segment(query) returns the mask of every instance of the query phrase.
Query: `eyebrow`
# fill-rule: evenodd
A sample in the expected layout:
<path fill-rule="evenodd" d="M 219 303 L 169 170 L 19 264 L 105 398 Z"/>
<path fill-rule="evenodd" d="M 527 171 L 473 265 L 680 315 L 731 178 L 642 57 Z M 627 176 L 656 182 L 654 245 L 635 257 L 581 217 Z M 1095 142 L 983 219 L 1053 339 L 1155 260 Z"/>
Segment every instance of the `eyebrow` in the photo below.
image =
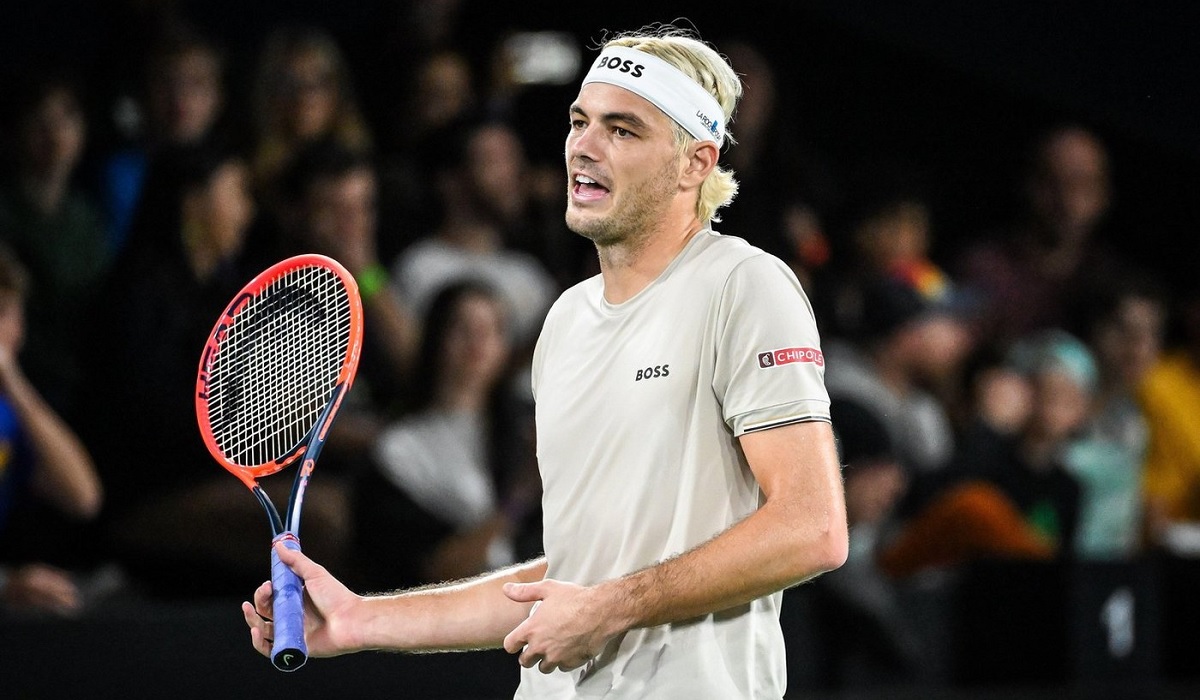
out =
<path fill-rule="evenodd" d="M 608 112 L 600 115 L 599 120 L 605 123 L 622 122 L 628 124 L 636 129 L 643 130 L 649 128 L 649 124 L 635 114 L 630 112 Z M 577 104 L 573 104 L 570 108 L 570 113 L 588 117 L 587 113 Z"/>

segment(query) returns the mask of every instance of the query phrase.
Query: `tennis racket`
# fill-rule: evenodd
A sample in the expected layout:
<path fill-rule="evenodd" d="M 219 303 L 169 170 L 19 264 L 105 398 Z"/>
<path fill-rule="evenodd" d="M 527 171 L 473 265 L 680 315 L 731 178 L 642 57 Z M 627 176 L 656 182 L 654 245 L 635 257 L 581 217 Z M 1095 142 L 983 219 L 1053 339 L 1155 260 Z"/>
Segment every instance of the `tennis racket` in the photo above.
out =
<path fill-rule="evenodd" d="M 351 275 L 335 260 L 311 253 L 282 260 L 256 276 L 234 298 L 215 325 L 200 357 L 195 400 L 199 430 L 212 456 L 252 491 L 267 513 L 272 529 L 273 638 L 271 657 L 275 668 L 293 672 L 308 659 L 304 631 L 302 582 L 279 558 L 273 543 L 280 542 L 290 549 L 300 551 L 299 528 L 305 489 L 339 407 L 354 378 L 360 354 L 362 331 L 362 306 L 357 286 Z M 286 513 L 282 516 L 257 481 L 302 459 L 302 465 L 295 476 Z"/>

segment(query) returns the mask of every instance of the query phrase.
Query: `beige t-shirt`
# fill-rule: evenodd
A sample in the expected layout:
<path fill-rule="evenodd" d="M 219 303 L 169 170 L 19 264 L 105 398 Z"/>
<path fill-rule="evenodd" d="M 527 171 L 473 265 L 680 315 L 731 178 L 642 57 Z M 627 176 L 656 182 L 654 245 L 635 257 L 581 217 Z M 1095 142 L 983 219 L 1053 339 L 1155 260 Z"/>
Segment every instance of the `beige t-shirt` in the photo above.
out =
<path fill-rule="evenodd" d="M 632 572 L 699 546 L 759 508 L 763 497 L 736 438 L 746 432 L 807 420 L 829 420 L 829 400 L 823 384 L 824 363 L 811 307 L 795 276 L 782 262 L 739 239 L 705 231 L 696 235 L 656 281 L 630 300 L 617 306 L 604 301 L 602 281 L 596 276 L 566 291 L 550 311 L 533 359 L 539 461 L 544 487 L 545 545 L 549 577 L 586 585 Z M 523 670 L 518 699 L 610 698 L 781 699 L 787 679 L 779 617 L 780 593 L 737 608 L 677 623 L 632 631 L 616 639 L 584 669 L 542 675 L 536 668 Z"/>

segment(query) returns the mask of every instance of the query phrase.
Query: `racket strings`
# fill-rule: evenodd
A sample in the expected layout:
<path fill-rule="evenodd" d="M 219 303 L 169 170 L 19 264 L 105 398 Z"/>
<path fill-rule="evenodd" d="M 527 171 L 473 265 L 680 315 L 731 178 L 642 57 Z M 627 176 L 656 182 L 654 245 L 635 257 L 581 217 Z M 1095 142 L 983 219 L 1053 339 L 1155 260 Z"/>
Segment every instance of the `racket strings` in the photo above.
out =
<path fill-rule="evenodd" d="M 338 382 L 349 351 L 351 318 L 349 297 L 338 275 L 326 269 L 313 266 L 290 270 L 268 284 L 236 314 L 214 360 L 210 380 L 209 411 L 213 434 L 228 459 L 240 465 L 254 466 L 284 459 L 302 444 L 320 416 Z"/>

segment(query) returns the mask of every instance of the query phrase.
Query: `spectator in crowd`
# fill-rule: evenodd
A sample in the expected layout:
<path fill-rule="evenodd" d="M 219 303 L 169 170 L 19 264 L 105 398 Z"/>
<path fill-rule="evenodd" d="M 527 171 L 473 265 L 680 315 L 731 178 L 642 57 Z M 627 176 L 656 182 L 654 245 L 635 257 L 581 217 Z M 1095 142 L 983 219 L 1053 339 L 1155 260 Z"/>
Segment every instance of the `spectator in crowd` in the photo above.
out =
<path fill-rule="evenodd" d="M 216 128 L 225 107 L 224 56 L 215 44 L 195 31 L 181 27 L 170 31 L 157 41 L 145 60 L 145 73 L 138 132 L 134 142 L 110 155 L 102 165 L 100 193 L 109 221 L 110 246 L 115 252 L 123 246 L 136 209 L 146 173 L 155 154 L 163 148 L 193 144 L 210 137 Z"/>
<path fill-rule="evenodd" d="M 254 272 L 241 265 L 241 253 L 255 208 L 250 192 L 248 167 L 238 154 L 201 143 L 162 154 L 150 172 L 127 247 L 103 290 L 89 339 L 101 352 L 92 353 L 82 429 L 111 494 L 104 525 L 113 554 L 148 594 L 159 596 L 218 595 L 262 574 L 268 561 L 263 551 L 271 533 L 261 507 L 240 482 L 214 462 L 198 436 L 193 398 L 199 355 L 218 315 Z M 330 479 L 318 478 L 310 484 L 305 511 L 306 549 L 321 549 L 334 557 L 341 551 L 345 532 L 344 495 Z M 198 558 L 211 564 L 211 575 L 191 589 L 182 562 Z M 263 485 L 277 502 L 286 502 L 289 481 L 266 479 Z"/>
<path fill-rule="evenodd" d="M 885 163 L 872 165 L 860 181 L 853 184 L 853 192 L 834 218 L 833 259 L 827 274 L 818 275 L 817 303 L 832 334 L 853 337 L 864 313 L 864 287 L 880 276 L 893 276 L 905 280 L 929 298 L 966 301 L 966 296 L 945 271 L 930 258 L 933 242 L 932 215 L 924 179 L 911 167 Z"/>
<path fill-rule="evenodd" d="M 28 334 L 21 361 L 30 379 L 55 409 L 67 416 L 72 410 L 76 392 L 83 380 L 80 363 L 85 337 L 78 333 L 86 306 L 108 267 L 109 257 L 102 214 L 73 182 L 87 139 L 87 127 L 78 91 L 69 80 L 59 76 L 34 75 L 21 82 L 8 103 L 12 110 L 4 121 L 4 135 L 14 140 L 11 150 L 14 168 L 0 188 L 0 243 L 8 244 L 29 271 Z"/>
<path fill-rule="evenodd" d="M 899 461 L 913 474 L 939 470 L 949 462 L 955 451 L 955 428 L 943 404 L 928 388 L 942 383 L 947 376 L 956 376 L 972 347 L 973 337 L 962 306 L 952 296 L 918 288 L 913 281 L 900 276 L 887 274 L 870 279 L 863 287 L 862 312 L 856 335 L 851 339 L 834 339 L 826 343 L 827 370 L 825 379 L 831 397 L 855 401 L 876 413 L 886 426 Z"/>
<path fill-rule="evenodd" d="M 388 151 L 381 166 L 382 214 L 384 220 L 395 222 L 379 242 L 381 258 L 392 261 L 421 233 L 431 230 L 437 223 L 436 187 L 427 176 L 444 144 L 438 139 L 455 123 L 469 117 L 477 102 L 469 62 L 461 53 L 447 49 L 423 57 L 416 69 L 412 88 L 394 109 L 399 113 L 389 116 Z"/>
<path fill-rule="evenodd" d="M 1139 398 L 1150 428 L 1144 478 L 1148 522 L 1151 538 L 1176 552 L 1194 558 L 1200 551 L 1196 534 L 1200 519 L 1200 421 L 1196 420 L 1200 413 L 1200 288 L 1193 280 L 1181 295 L 1177 309 L 1179 335 L 1170 348 L 1152 367 L 1139 388 Z"/>
<path fill-rule="evenodd" d="M 562 160 L 563 117 L 557 111 L 546 109 L 547 105 L 571 103 L 575 96 L 572 83 L 584 63 L 568 35 L 557 32 L 531 32 L 508 31 L 489 38 L 489 52 L 477 70 L 481 78 L 478 97 L 480 118 L 494 124 L 503 124 L 512 131 L 520 145 L 520 179 L 519 206 L 512 209 L 519 215 L 506 225 L 505 247 L 535 257 L 552 276 L 559 287 L 564 289 L 599 272 L 593 245 L 568 230 L 563 219 Z"/>
<path fill-rule="evenodd" d="M 448 283 L 464 277 L 483 279 L 498 289 L 510 311 L 510 328 L 519 352 L 531 347 L 558 289 L 553 278 L 534 256 L 511 249 L 508 241 L 514 228 L 525 222 L 526 202 L 522 187 L 525 161 L 522 145 L 512 128 L 500 122 L 474 121 L 456 126 L 445 138 L 446 156 L 434 173 L 443 218 L 435 232 L 410 246 L 393 264 L 394 280 L 401 294 L 419 314 L 424 313 L 437 290 Z"/>
<path fill-rule="evenodd" d="M 71 519 L 81 522 L 93 521 L 102 509 L 103 489 L 88 452 L 67 423 L 48 405 L 26 377 L 17 358 L 23 341 L 25 295 L 29 283 L 26 271 L 10 251 L 0 248 L 0 601 L 10 609 L 71 614 L 79 612 L 86 601 L 73 574 L 61 567 L 79 563 L 60 558 L 65 553 L 48 549 L 58 543 L 48 542 L 32 502 L 43 503 Z"/>
<path fill-rule="evenodd" d="M 1093 133 L 1079 126 L 1065 126 L 1050 131 L 1037 142 L 1025 181 L 1026 219 L 995 238 L 985 239 L 964 251 L 957 277 L 983 297 L 985 308 L 985 336 L 1002 348 L 1035 330 L 1068 325 L 1067 315 L 1080 296 L 1087 294 L 1115 274 L 1119 266 L 1098 235 L 1111 203 L 1109 161 L 1106 147 Z"/>
<path fill-rule="evenodd" d="M 429 307 L 410 411 L 383 429 L 373 450 L 372 464 L 357 488 L 354 508 L 358 558 L 366 586 L 416 585 L 465 578 L 537 554 L 522 538 L 537 507 L 540 490 L 531 444 L 531 413 L 513 408 L 518 398 L 508 392 L 511 351 L 503 301 L 495 291 L 479 282 L 462 280 L 442 289 Z"/>
<path fill-rule="evenodd" d="M 252 104 L 258 143 L 251 163 L 254 182 L 263 204 L 269 209 L 274 207 L 278 194 L 278 179 L 296 153 L 305 145 L 323 139 L 331 139 L 351 149 L 366 150 L 373 146 L 370 131 L 360 112 L 349 66 L 335 39 L 320 28 L 303 27 L 278 29 L 269 36 L 259 62 Z"/>
<path fill-rule="evenodd" d="M 417 71 L 415 92 L 408 107 L 413 111 L 407 123 L 411 130 L 407 135 L 418 143 L 470 114 L 477 106 L 474 91 L 474 79 L 467 58 L 458 52 L 449 49 L 436 52 L 424 58 Z"/>
<path fill-rule="evenodd" d="M 282 204 L 278 240 L 259 263 L 260 267 L 293 254 L 313 252 L 327 255 L 341 262 L 357 280 L 364 306 L 364 348 L 354 391 L 348 395 L 334 427 L 322 466 L 354 470 L 360 467 L 361 458 L 374 442 L 382 419 L 396 407 L 413 367 L 420 334 L 419 323 L 389 282 L 389 273 L 379 260 L 377 249 L 378 215 L 378 182 L 373 164 L 365 155 L 330 140 L 320 140 L 301 149 L 282 178 Z"/>
<path fill-rule="evenodd" d="M 1009 367 L 1029 383 L 1031 410 L 1015 436 L 999 435 L 985 428 L 971 433 L 959 448 L 944 487 L 916 509 L 881 550 L 880 564 L 888 574 L 902 578 L 925 569 L 958 565 L 984 556 L 1042 560 L 1072 557 L 1079 520 L 1080 485 L 1065 469 L 1065 452 L 1087 422 L 1097 384 L 1097 366 L 1087 346 L 1062 330 L 1051 329 L 1020 340 L 1008 359 Z"/>
<path fill-rule="evenodd" d="M 460 0 L 431 2 L 409 2 L 393 3 L 381 8 L 371 36 L 364 37 L 367 56 L 356 65 L 356 76 L 371 87 L 360 95 L 374 127 L 378 148 L 388 161 L 395 158 L 400 166 L 408 166 L 410 160 L 422 158 L 423 145 L 427 137 L 478 107 L 480 103 L 476 79 L 479 66 L 474 51 L 480 51 L 496 30 L 494 22 L 483 13 L 473 12 Z M 385 180 L 391 180 L 390 164 L 384 166 Z M 414 185 L 423 185 L 418 171 Z M 474 30 L 467 25 L 487 28 L 482 31 Z"/>
<path fill-rule="evenodd" d="M 1082 486 L 1080 521 L 1075 546 L 1077 555 L 1086 559 L 1128 560 L 1140 553 L 1144 536 L 1142 479 L 1149 429 L 1136 392 L 1161 354 L 1166 311 L 1164 293 L 1153 280 L 1139 276 L 1110 282 L 1110 286 L 1091 297 L 1081 312 L 1081 337 L 1087 340 L 1097 359 L 1098 385 L 1093 406 L 1083 433 L 1070 444 L 1063 457 L 1065 466 Z"/>

